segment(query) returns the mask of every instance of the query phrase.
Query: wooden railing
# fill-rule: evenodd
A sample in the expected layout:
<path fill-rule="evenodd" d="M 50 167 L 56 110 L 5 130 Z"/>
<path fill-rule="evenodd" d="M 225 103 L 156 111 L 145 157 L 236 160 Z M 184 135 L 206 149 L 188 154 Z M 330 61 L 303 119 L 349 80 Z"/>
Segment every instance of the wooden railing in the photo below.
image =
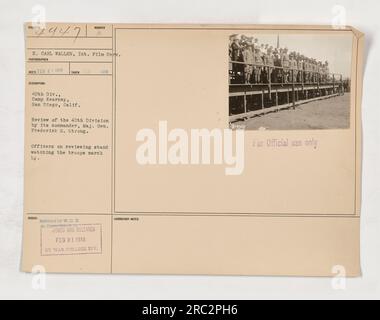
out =
<path fill-rule="evenodd" d="M 343 78 L 341 74 L 329 73 L 326 74 L 321 72 L 301 70 L 302 69 L 287 67 L 273 66 L 262 64 L 248 63 L 236 61 L 230 61 L 230 85 L 252 84 L 278 84 L 293 83 L 302 85 L 305 84 L 318 84 L 336 83 L 343 82 Z M 264 71 L 268 70 L 267 74 L 275 73 L 277 77 L 280 76 L 282 80 L 281 82 L 272 82 L 271 77 L 262 80 L 267 80 L 267 82 L 263 81 L 259 83 L 247 83 L 243 82 L 233 83 L 231 81 L 231 76 L 233 76 L 234 70 L 233 65 L 241 65 L 243 68 L 240 72 L 242 73 L 243 80 L 244 78 L 244 66 L 248 65 L 254 68 L 260 68 Z M 300 74 L 302 75 L 298 78 L 302 80 L 300 82 L 294 81 L 294 74 Z M 285 82 L 284 80 L 286 73 L 292 81 Z"/>
<path fill-rule="evenodd" d="M 241 114 L 230 116 L 232 121 L 240 116 L 260 114 L 276 109 L 291 107 L 295 108 L 297 104 L 315 100 L 339 95 L 344 93 L 343 84 L 343 77 L 339 74 L 301 70 L 297 68 L 273 66 L 262 64 L 252 64 L 236 61 L 230 61 L 229 75 L 230 97 L 243 97 L 243 108 Z M 246 82 L 244 68 L 247 64 L 263 73 L 260 81 L 252 83 L 253 82 Z M 251 113 L 247 108 L 247 96 L 256 96 L 261 95 L 261 108 Z M 267 108 L 265 104 L 265 99 L 273 102 L 272 108 Z M 284 95 L 283 103 L 279 102 L 279 95 Z M 235 67 L 239 65 L 241 69 Z"/>

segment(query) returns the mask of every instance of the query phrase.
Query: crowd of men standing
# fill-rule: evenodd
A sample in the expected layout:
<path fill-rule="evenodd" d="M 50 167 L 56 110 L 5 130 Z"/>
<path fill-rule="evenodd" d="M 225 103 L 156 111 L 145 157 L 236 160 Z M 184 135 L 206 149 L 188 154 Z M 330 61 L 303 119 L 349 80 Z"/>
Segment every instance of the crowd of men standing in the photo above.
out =
<path fill-rule="evenodd" d="M 260 44 L 258 38 L 235 34 L 230 37 L 229 55 L 230 57 L 230 77 L 231 83 L 259 84 L 262 83 L 287 83 L 291 82 L 302 83 L 326 83 L 332 81 L 329 69 L 329 65 L 328 61 L 323 62 L 303 55 L 297 52 L 289 52 L 288 48 L 275 48 L 266 44 Z"/>

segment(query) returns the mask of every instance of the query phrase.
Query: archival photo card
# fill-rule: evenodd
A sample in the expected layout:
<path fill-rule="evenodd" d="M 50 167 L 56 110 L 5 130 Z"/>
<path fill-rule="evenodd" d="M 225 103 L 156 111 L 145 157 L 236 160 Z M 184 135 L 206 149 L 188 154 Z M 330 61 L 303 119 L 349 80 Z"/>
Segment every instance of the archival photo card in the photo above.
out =
<path fill-rule="evenodd" d="M 142 25 L 140 24 L 50 23 L 43 29 L 30 23 L 25 25 L 25 184 L 24 201 L 23 271 L 34 272 L 36 266 L 43 266 L 44 272 L 121 274 L 251 275 L 331 276 L 335 266 L 344 266 L 346 276 L 360 276 L 361 140 L 361 103 L 364 35 L 352 27 L 339 30 L 326 26 L 184 25 Z"/>

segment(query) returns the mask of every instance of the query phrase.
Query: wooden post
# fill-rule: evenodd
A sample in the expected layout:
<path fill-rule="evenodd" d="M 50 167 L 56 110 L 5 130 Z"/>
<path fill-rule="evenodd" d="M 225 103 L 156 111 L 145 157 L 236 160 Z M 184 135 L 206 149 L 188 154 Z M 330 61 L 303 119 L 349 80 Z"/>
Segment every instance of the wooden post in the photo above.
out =
<path fill-rule="evenodd" d="M 291 103 L 290 102 L 290 89 L 288 89 L 287 92 L 287 104 Z"/>
<path fill-rule="evenodd" d="M 295 89 L 294 74 L 294 70 L 293 68 L 291 73 L 292 77 L 292 97 L 293 109 L 295 109 L 296 102 L 295 99 Z"/>
<path fill-rule="evenodd" d="M 229 68 L 229 85 L 231 85 L 231 81 L 233 68 L 232 66 L 231 59 L 230 57 Z M 69 65 L 70 67 L 70 64 Z"/>
<path fill-rule="evenodd" d="M 333 95 L 335 92 L 335 74 L 333 74 Z"/>
<path fill-rule="evenodd" d="M 268 67 L 268 84 L 269 94 L 270 100 L 272 100 L 271 93 L 271 67 Z M 273 70 L 272 71 L 273 73 Z"/>
<path fill-rule="evenodd" d="M 264 109 L 264 89 L 262 89 L 261 99 L 262 109 Z"/>
<path fill-rule="evenodd" d="M 276 95 L 276 103 L 275 101 L 277 107 L 278 105 L 278 90 L 277 88 L 275 93 Z"/>
<path fill-rule="evenodd" d="M 284 82 L 285 72 L 283 67 L 281 67 L 281 80 L 283 86 L 284 84 Z"/>
<path fill-rule="evenodd" d="M 320 92 L 320 84 L 319 77 L 319 73 L 317 73 L 317 85 L 319 97 L 321 95 Z"/>
<path fill-rule="evenodd" d="M 247 105 L 246 92 L 244 92 L 244 113 L 247 113 Z"/>

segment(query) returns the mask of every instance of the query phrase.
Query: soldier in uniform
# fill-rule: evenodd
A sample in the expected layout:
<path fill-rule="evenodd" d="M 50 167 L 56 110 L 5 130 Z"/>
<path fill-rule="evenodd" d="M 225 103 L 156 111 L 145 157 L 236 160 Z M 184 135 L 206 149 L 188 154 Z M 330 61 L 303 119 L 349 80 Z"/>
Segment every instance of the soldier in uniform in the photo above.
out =
<path fill-rule="evenodd" d="M 325 68 L 326 78 L 326 82 L 331 82 L 332 79 L 331 78 L 329 67 L 329 65 L 328 61 L 325 61 Z"/>
<path fill-rule="evenodd" d="M 269 81 L 268 78 L 269 71 L 268 68 L 268 53 L 267 51 L 268 45 L 265 45 L 264 50 L 262 53 L 263 66 L 262 71 L 262 81 L 265 82 Z"/>
<path fill-rule="evenodd" d="M 254 43 L 253 41 L 254 46 L 253 47 L 256 52 L 257 47 L 258 49 L 259 47 L 258 38 L 254 38 Z"/>
<path fill-rule="evenodd" d="M 320 61 L 318 61 L 318 83 L 322 83 L 323 79 L 323 71 L 322 62 Z"/>
<path fill-rule="evenodd" d="M 264 48 L 264 49 L 263 53 L 264 59 L 267 54 L 269 47 L 269 46 L 267 43 Z"/>
<path fill-rule="evenodd" d="M 260 54 L 262 59 L 263 59 L 265 52 L 265 45 L 263 44 L 261 44 L 260 49 Z"/>
<path fill-rule="evenodd" d="M 298 68 L 296 58 L 296 53 L 294 52 L 292 52 L 290 56 L 290 60 L 291 76 L 292 76 L 291 79 L 292 82 L 297 82 L 298 70 Z"/>
<path fill-rule="evenodd" d="M 313 80 L 313 83 L 316 83 L 317 81 L 317 66 L 316 61 L 314 58 L 312 61 Z"/>
<path fill-rule="evenodd" d="M 230 82 L 233 82 L 233 76 L 234 78 L 233 71 L 232 54 L 232 46 L 234 39 L 237 35 L 235 34 L 230 36 L 229 45 L 229 66 L 230 78 Z"/>
<path fill-rule="evenodd" d="M 305 59 L 304 66 L 304 71 L 305 69 L 304 76 L 305 74 L 304 78 L 306 83 L 309 83 L 310 81 L 310 62 L 309 58 L 306 57 Z"/>
<path fill-rule="evenodd" d="M 248 38 L 248 41 L 244 43 L 243 52 L 242 50 L 243 60 L 245 64 L 244 67 L 244 79 L 246 84 L 247 84 L 251 83 L 253 72 L 254 57 L 252 49 L 253 44 L 252 43 Z"/>
<path fill-rule="evenodd" d="M 240 77 L 241 79 L 243 69 L 242 67 L 243 65 L 239 63 L 233 63 L 236 62 L 241 62 L 243 61 L 242 52 L 238 35 L 234 35 L 232 38 L 232 42 L 230 51 L 232 64 L 232 71 L 233 83 L 239 83 Z"/>
<path fill-rule="evenodd" d="M 310 60 L 310 74 L 311 82 L 314 83 L 314 62 L 312 58 Z"/>
<path fill-rule="evenodd" d="M 313 83 L 314 81 L 313 65 L 313 60 L 311 57 L 309 60 L 309 66 L 310 82 Z"/>
<path fill-rule="evenodd" d="M 281 62 L 281 58 L 279 50 L 276 48 L 274 52 L 274 65 L 275 67 L 273 73 L 274 73 L 274 77 L 275 83 L 281 82 L 281 69 L 282 65 Z"/>
<path fill-rule="evenodd" d="M 283 51 L 282 59 L 283 75 L 283 81 L 284 83 L 288 83 L 289 79 L 290 61 L 289 54 L 288 55 L 288 50 L 286 47 Z"/>
<path fill-rule="evenodd" d="M 297 61 L 298 77 L 297 82 L 302 83 L 303 83 L 303 74 L 304 70 L 303 61 L 303 57 L 299 52 L 297 55 Z"/>
<path fill-rule="evenodd" d="M 274 75 L 274 61 L 273 48 L 272 46 L 268 48 L 267 56 L 267 60 L 266 62 L 268 70 L 267 81 L 272 83 L 275 82 Z"/>
<path fill-rule="evenodd" d="M 314 83 L 317 83 L 318 81 L 318 67 L 316 59 L 313 59 L 313 65 L 314 79 Z"/>
<path fill-rule="evenodd" d="M 262 71 L 263 65 L 263 61 L 261 55 L 260 48 L 256 48 L 255 51 L 254 60 L 255 58 L 254 75 L 254 79 L 256 84 L 261 82 Z"/>
<path fill-rule="evenodd" d="M 327 83 L 327 79 L 328 81 L 327 76 L 328 76 L 327 71 L 326 65 L 327 64 L 323 63 L 322 68 L 323 72 L 322 70 L 323 76 L 323 82 L 326 83 Z"/>

